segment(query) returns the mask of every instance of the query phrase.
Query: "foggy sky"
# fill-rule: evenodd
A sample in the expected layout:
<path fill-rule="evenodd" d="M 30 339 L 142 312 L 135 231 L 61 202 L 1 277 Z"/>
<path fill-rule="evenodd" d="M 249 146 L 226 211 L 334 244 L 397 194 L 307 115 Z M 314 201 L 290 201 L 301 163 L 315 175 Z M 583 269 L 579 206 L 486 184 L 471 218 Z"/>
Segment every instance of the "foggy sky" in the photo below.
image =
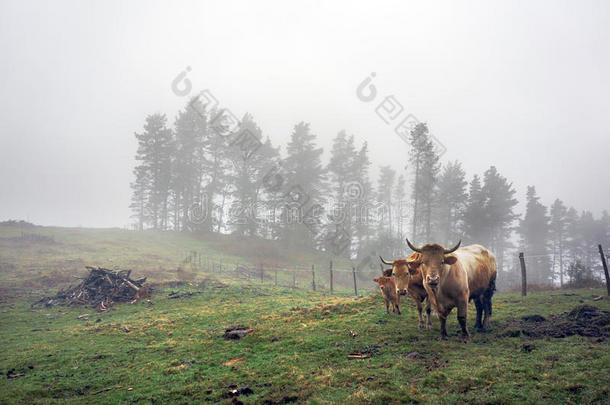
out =
<path fill-rule="evenodd" d="M 146 114 L 166 112 L 170 125 L 187 100 L 171 92 L 171 81 L 189 65 L 193 91 L 208 89 L 238 117 L 249 111 L 264 132 L 276 144 L 285 144 L 295 123 L 309 121 L 328 157 L 332 138 L 342 129 L 369 143 L 373 165 L 390 164 L 398 169 L 406 165 L 407 146 L 374 112 L 377 103 L 364 103 L 356 97 L 356 86 L 373 71 L 379 97 L 393 95 L 409 113 L 428 123 L 432 133 L 448 148 L 443 160 L 461 160 L 469 178 L 493 165 L 516 186 L 522 204 L 527 184 L 536 186 L 544 204 L 550 205 L 557 196 L 579 210 L 590 209 L 597 215 L 610 207 L 608 164 L 610 153 L 610 3 L 602 1 L 470 2 L 370 2 L 202 1 L 195 2 L 109 1 L 1 1 L 0 10 L 0 219 L 26 219 L 41 225 L 124 226 L 130 223 L 129 201 L 136 142 L 133 133 L 141 131 Z"/>

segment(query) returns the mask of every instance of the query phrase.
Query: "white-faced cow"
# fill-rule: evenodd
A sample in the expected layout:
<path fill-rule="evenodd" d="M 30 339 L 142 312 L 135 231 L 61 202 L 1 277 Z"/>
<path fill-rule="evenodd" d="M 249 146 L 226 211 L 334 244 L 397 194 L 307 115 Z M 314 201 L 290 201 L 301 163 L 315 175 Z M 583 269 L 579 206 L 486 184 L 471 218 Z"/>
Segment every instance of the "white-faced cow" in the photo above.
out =
<path fill-rule="evenodd" d="M 409 267 L 420 271 L 423 281 L 423 285 L 433 306 L 437 309 L 441 323 L 441 338 L 447 339 L 446 322 L 447 317 L 453 308 L 457 307 L 457 315 L 462 331 L 462 338 L 465 343 L 470 342 L 470 336 L 466 325 L 467 305 L 469 300 L 474 300 L 477 311 L 476 328 L 487 328 L 492 311 L 491 299 L 495 288 L 495 281 L 497 272 L 495 256 L 481 245 L 472 245 L 459 249 L 461 241 L 452 248 L 447 249 L 437 244 L 426 244 L 420 248 L 413 245 L 407 240 L 409 247 L 420 254 L 419 260 Z M 485 318 L 482 324 L 480 320 L 484 311 Z"/>
<path fill-rule="evenodd" d="M 418 263 L 420 253 L 413 253 L 408 259 L 398 259 L 391 262 L 387 262 L 380 256 L 382 263 L 393 266 L 391 274 L 394 278 L 398 295 L 405 295 L 408 293 L 414 299 L 418 312 L 419 318 L 419 322 L 418 326 L 420 329 L 426 327 L 429 329 L 431 328 L 431 310 L 430 301 L 426 300 L 427 294 L 424 288 L 421 273 L 416 268 L 410 269 L 414 263 Z M 425 325 L 422 312 L 422 305 L 425 301 L 427 319 Z"/>

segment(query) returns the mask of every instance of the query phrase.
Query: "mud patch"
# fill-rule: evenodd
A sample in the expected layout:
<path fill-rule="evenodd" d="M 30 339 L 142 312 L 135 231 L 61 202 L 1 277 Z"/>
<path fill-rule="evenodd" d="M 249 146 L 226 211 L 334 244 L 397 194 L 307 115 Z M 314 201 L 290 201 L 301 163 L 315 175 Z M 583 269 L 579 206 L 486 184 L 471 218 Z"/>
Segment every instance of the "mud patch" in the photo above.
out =
<path fill-rule="evenodd" d="M 577 335 L 589 337 L 610 337 L 610 311 L 605 311 L 590 305 L 581 305 L 573 308 L 570 312 L 566 312 L 556 315 L 551 315 L 546 318 L 536 314 L 525 316 L 520 319 L 516 319 L 506 324 L 499 336 L 508 337 L 516 337 L 522 334 L 528 337 L 535 338 L 549 337 L 558 338 L 564 338 L 570 336 Z"/>

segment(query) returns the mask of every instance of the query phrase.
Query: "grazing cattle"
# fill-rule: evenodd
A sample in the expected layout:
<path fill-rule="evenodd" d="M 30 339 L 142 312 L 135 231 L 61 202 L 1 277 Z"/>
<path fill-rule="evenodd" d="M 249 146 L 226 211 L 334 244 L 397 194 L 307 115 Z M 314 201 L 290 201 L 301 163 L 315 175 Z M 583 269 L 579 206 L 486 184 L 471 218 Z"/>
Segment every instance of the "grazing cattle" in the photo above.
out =
<path fill-rule="evenodd" d="M 441 338 L 446 339 L 447 335 L 446 326 L 446 319 L 453 308 L 457 307 L 457 315 L 462 331 L 462 338 L 465 343 L 470 342 L 470 336 L 466 325 L 467 305 L 469 300 L 474 300 L 477 310 L 477 319 L 474 327 L 487 328 L 492 310 L 491 299 L 495 289 L 496 269 L 495 256 L 481 245 L 472 245 L 459 249 L 461 241 L 451 249 L 446 249 L 437 244 L 427 244 L 420 248 L 413 245 L 407 240 L 409 247 L 420 255 L 417 261 L 412 263 L 411 267 L 418 270 L 422 277 L 424 287 L 432 304 L 438 311 L 441 323 Z M 486 319 L 481 324 L 481 316 L 484 311 Z"/>
<path fill-rule="evenodd" d="M 428 297 L 423 284 L 421 273 L 418 272 L 416 267 L 410 268 L 419 260 L 419 253 L 414 253 L 407 259 L 399 259 L 392 262 L 387 262 L 380 256 L 381 261 L 387 265 L 392 265 L 392 273 L 396 285 L 397 291 L 399 295 L 405 295 L 409 293 L 415 302 L 418 311 L 419 319 L 418 327 L 421 329 L 425 327 L 431 329 L 431 310 L 430 301 L 425 299 Z M 426 301 L 426 323 L 424 324 L 422 309 L 422 303 Z"/>
<path fill-rule="evenodd" d="M 400 297 L 397 293 L 395 284 L 393 278 L 384 276 L 383 277 L 375 278 L 373 281 L 378 283 L 384 299 L 387 313 L 389 314 L 389 309 L 390 303 L 392 306 L 392 312 L 395 313 L 401 314 L 399 306 Z"/>

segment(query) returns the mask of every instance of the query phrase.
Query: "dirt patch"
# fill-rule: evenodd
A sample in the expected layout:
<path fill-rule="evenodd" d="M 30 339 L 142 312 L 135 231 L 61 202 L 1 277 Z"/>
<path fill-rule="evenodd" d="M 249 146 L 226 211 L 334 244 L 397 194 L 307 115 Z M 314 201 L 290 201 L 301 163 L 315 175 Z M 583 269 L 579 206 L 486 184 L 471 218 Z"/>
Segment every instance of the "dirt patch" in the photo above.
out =
<path fill-rule="evenodd" d="M 564 338 L 570 336 L 577 335 L 589 337 L 610 337 L 610 311 L 605 311 L 593 306 L 587 305 L 581 305 L 573 308 L 570 312 L 566 312 L 556 315 L 551 315 L 546 318 L 537 314 L 525 316 L 520 319 L 512 321 L 506 325 L 501 335 L 505 337 L 516 337 L 522 334 L 529 337 L 536 338 L 548 337 L 559 338 Z"/>
<path fill-rule="evenodd" d="M 228 340 L 235 340 L 243 338 L 254 331 L 252 328 L 250 328 L 242 326 L 237 326 L 235 327 L 231 327 L 225 330 L 223 337 Z"/>

